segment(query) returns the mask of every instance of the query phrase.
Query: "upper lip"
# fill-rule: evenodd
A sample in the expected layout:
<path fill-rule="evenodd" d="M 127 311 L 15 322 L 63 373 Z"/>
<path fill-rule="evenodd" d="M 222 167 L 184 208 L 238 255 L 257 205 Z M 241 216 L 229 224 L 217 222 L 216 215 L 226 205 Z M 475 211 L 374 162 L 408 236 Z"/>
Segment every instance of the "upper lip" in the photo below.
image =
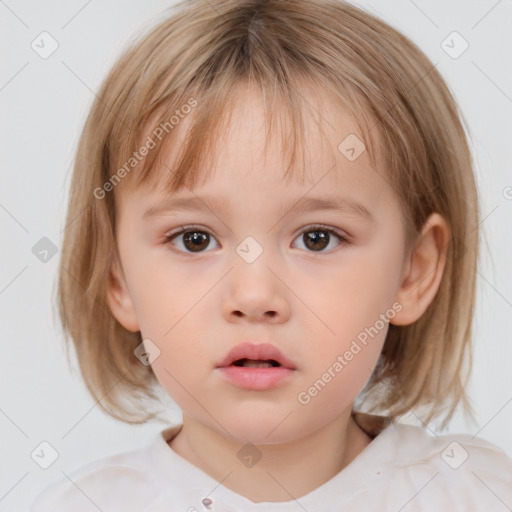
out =
<path fill-rule="evenodd" d="M 256 344 L 247 342 L 234 346 L 216 367 L 225 367 L 229 366 L 234 362 L 240 359 L 265 360 L 275 360 L 283 367 L 291 369 L 295 369 L 295 364 L 283 354 L 278 348 L 271 344 L 267 343 L 262 343 Z"/>

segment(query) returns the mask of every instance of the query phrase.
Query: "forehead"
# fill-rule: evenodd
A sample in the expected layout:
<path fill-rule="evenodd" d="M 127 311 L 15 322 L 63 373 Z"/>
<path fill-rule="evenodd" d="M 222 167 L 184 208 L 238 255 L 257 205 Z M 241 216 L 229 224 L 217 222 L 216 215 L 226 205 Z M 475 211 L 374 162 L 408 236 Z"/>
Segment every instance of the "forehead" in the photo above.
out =
<path fill-rule="evenodd" d="M 370 142 L 362 135 L 360 124 L 350 110 L 329 93 L 321 89 L 307 88 L 297 95 L 301 100 L 298 118 L 291 116 L 288 110 L 270 103 L 256 86 L 236 89 L 231 97 L 230 103 L 216 125 L 216 133 L 212 136 L 213 144 L 209 147 L 196 147 L 188 143 L 191 129 L 198 120 L 193 115 L 185 118 L 169 137 L 162 142 L 163 146 L 158 164 L 150 170 L 146 188 L 152 191 L 175 193 L 181 190 L 168 188 L 169 176 L 175 171 L 178 158 L 186 151 L 204 153 L 202 165 L 189 171 L 198 176 L 199 186 L 207 184 L 209 188 L 220 186 L 224 180 L 255 180 L 259 183 L 274 187 L 283 185 L 312 185 L 322 180 L 324 175 L 328 175 L 327 183 L 340 179 L 343 173 L 343 182 L 353 181 L 374 167 L 373 159 L 382 164 L 383 159 L 379 157 L 380 147 L 379 135 L 375 129 Z M 293 156 L 293 165 L 288 169 L 289 158 Z M 334 166 L 343 172 L 329 172 Z M 375 169 L 379 174 L 384 174 L 384 168 Z"/>
<path fill-rule="evenodd" d="M 223 215 L 240 212 L 240 208 L 253 211 L 261 210 L 262 201 L 273 215 L 330 209 L 339 211 L 346 215 L 373 223 L 380 202 L 393 198 L 384 192 L 385 185 L 384 169 L 375 169 L 371 162 L 356 121 L 348 111 L 326 94 L 313 96 L 304 108 L 304 144 L 296 166 L 303 172 L 293 172 L 289 180 L 283 179 L 286 162 L 283 145 L 292 131 L 287 117 L 282 115 L 267 144 L 267 114 L 262 95 L 252 89 L 240 96 L 224 126 L 215 146 L 206 161 L 206 167 L 202 169 L 204 178 L 198 186 L 171 191 L 166 188 L 165 173 L 171 172 L 186 135 L 185 126 L 181 126 L 181 132 L 162 154 L 162 168 L 152 176 L 152 189 L 134 190 L 138 200 L 137 210 L 147 217 L 172 209 L 179 211 L 212 211 Z"/>

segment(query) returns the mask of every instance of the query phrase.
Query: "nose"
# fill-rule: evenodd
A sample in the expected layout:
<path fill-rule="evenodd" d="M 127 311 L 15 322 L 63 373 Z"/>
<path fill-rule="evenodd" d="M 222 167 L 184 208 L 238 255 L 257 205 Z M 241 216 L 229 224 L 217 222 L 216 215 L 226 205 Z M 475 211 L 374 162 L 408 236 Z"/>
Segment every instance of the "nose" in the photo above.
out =
<path fill-rule="evenodd" d="M 279 276 L 279 269 L 271 265 L 268 259 L 261 257 L 250 264 L 242 260 L 236 262 L 232 271 L 228 273 L 223 302 L 223 315 L 228 322 L 239 322 L 243 321 L 255 323 L 265 322 L 275 324 L 286 322 L 290 315 L 290 308 L 289 297 L 290 291 L 284 282 Z"/>

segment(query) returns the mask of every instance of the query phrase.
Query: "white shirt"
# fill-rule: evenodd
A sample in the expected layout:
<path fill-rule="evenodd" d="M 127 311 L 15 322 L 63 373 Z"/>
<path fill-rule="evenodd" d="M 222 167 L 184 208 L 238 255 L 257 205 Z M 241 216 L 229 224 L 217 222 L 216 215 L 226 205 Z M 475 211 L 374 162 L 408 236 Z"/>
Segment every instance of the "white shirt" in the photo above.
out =
<path fill-rule="evenodd" d="M 485 511 L 486 512 L 512 511 L 512 460 L 500 449 L 484 440 L 466 435 L 446 435 L 435 437 L 419 427 L 396 423 L 385 427 L 353 461 L 330 480 L 306 495 L 295 500 L 277 503 L 264 502 L 256 503 L 227 488 L 179 455 L 166 443 L 180 431 L 182 425 L 174 425 L 164 430 L 145 448 L 116 455 L 91 463 L 69 474 L 70 480 L 64 477 L 44 490 L 33 503 L 30 512 L 183 512 L 332 512 L 347 511 L 410 512 L 414 511 L 453 512 Z"/>

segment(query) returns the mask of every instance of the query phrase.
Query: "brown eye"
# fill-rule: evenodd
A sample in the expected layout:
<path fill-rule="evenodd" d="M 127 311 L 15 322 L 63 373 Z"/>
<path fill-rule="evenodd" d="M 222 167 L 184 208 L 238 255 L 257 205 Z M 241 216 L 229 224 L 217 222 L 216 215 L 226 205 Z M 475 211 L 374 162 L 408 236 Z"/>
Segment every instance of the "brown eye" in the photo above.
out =
<path fill-rule="evenodd" d="M 307 247 L 312 250 L 321 250 L 325 249 L 328 245 L 330 240 L 330 234 L 325 231 L 315 230 L 303 234 L 303 239 L 306 246 Z"/>
<path fill-rule="evenodd" d="M 193 252 L 197 252 L 201 251 L 207 247 L 209 243 L 209 234 L 202 232 L 195 231 L 193 232 L 188 232 L 184 233 L 183 238 L 183 242 L 185 247 L 189 250 Z"/>
<path fill-rule="evenodd" d="M 348 243 L 348 240 L 340 234 L 334 228 L 319 226 L 313 226 L 308 229 L 303 231 L 297 239 L 301 241 L 308 252 L 328 252 L 327 248 L 331 249 L 342 244 Z"/>
<path fill-rule="evenodd" d="M 182 227 L 181 230 L 166 237 L 166 243 L 169 243 L 176 247 L 181 251 L 187 253 L 192 253 L 207 252 L 206 249 L 211 245 L 211 241 L 215 239 L 207 231 L 191 228 Z"/>

